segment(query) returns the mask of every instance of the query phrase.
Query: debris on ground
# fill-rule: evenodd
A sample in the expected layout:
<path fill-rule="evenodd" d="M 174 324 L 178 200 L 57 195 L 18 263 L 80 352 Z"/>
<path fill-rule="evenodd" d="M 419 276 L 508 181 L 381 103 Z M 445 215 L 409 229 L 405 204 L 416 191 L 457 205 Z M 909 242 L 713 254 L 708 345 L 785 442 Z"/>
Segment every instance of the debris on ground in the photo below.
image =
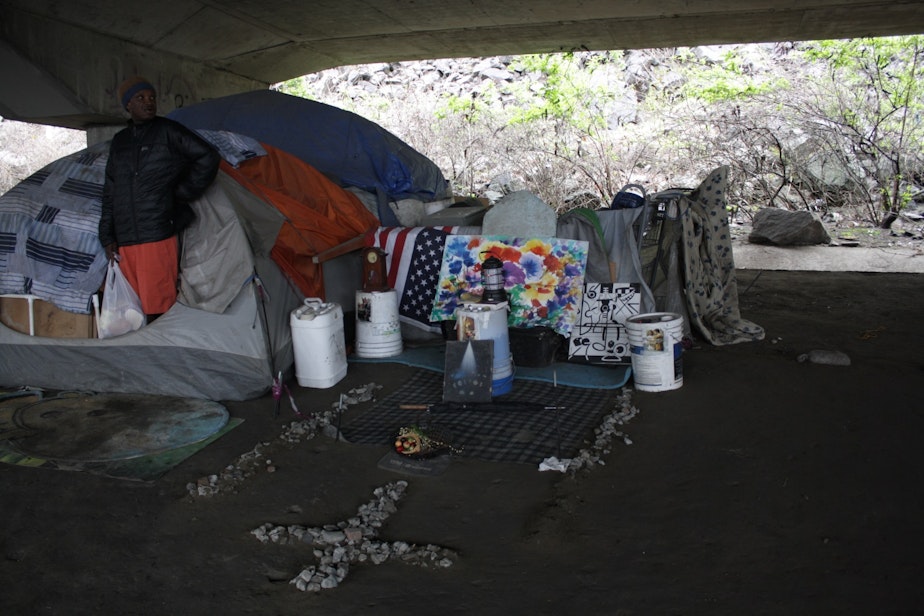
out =
<path fill-rule="evenodd" d="M 846 354 L 840 351 L 832 350 L 819 350 L 811 350 L 807 353 L 801 354 L 797 357 L 797 361 L 801 363 L 808 361 L 809 363 L 842 366 L 850 366 L 851 362 L 850 357 Z"/>
<path fill-rule="evenodd" d="M 583 468 L 589 468 L 595 465 L 605 465 L 604 456 L 610 453 L 610 446 L 613 440 L 617 438 L 623 441 L 627 445 L 632 445 L 632 440 L 619 427 L 627 423 L 638 414 L 638 410 L 631 402 L 631 389 L 624 387 L 615 401 L 615 410 L 603 418 L 600 426 L 595 429 L 595 440 L 589 448 L 582 449 L 575 458 L 559 459 L 555 457 L 547 458 L 540 463 L 539 470 L 544 471 L 548 470 L 574 473 Z"/>
<path fill-rule="evenodd" d="M 274 442 L 260 442 L 252 450 L 241 455 L 218 474 L 209 475 L 187 484 L 187 490 L 192 497 L 213 496 L 223 491 L 232 490 L 245 480 L 259 472 L 274 472 L 276 468 L 270 456 L 274 449 Z M 375 399 L 375 392 L 383 387 L 373 382 L 350 390 L 346 394 L 342 394 L 339 401 L 334 403 L 331 410 L 307 415 L 304 419 L 293 421 L 285 426 L 278 440 L 287 445 L 295 445 L 313 438 L 320 433 L 336 438 L 340 435 L 338 427 L 342 412 L 349 406 Z"/>

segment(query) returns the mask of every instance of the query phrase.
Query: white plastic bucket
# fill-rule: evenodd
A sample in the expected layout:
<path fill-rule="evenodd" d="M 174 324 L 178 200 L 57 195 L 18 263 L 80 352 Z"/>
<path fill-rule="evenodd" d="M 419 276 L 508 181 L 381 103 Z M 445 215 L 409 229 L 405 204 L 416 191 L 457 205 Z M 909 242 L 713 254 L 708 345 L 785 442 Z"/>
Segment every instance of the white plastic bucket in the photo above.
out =
<path fill-rule="evenodd" d="M 355 352 L 358 357 L 369 358 L 381 358 L 399 355 L 403 350 L 403 345 L 399 317 L 397 292 L 393 290 L 379 292 L 356 291 L 356 337 Z"/>
<path fill-rule="evenodd" d="M 636 388 L 642 391 L 658 392 L 680 388 L 683 384 L 682 359 L 683 316 L 673 313 L 649 313 L 630 317 L 625 320 L 630 348 L 633 378 Z"/>
<path fill-rule="evenodd" d="M 513 365 L 509 342 L 508 321 L 508 303 L 502 302 L 495 304 L 465 304 L 456 310 L 457 330 L 458 341 L 472 340 L 493 340 L 492 395 L 496 396 L 507 393 L 512 389 L 513 373 Z"/>
<path fill-rule="evenodd" d="M 329 388 L 341 380 L 347 373 L 343 312 L 337 303 L 326 303 L 317 298 L 306 298 L 303 306 L 292 311 L 290 317 L 297 382 L 300 386 L 316 388 Z"/>

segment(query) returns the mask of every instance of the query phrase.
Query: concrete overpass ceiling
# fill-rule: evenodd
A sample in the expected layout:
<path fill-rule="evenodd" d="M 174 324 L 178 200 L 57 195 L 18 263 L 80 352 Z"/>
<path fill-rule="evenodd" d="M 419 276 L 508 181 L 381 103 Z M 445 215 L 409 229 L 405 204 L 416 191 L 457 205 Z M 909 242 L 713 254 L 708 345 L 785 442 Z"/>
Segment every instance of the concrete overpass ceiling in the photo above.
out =
<path fill-rule="evenodd" d="M 0 40 L 70 94 L 67 106 L 84 105 L 70 120 L 39 117 L 31 121 L 84 123 L 119 118 L 121 111 L 112 101 L 112 92 L 123 76 L 136 71 L 157 79 L 158 88 L 171 88 L 165 95 L 164 110 L 208 98 L 260 87 L 330 67 L 371 62 L 567 51 L 646 48 L 924 33 L 924 2 L 908 0 L 632 0 L 465 0 L 161 0 L 155 4 L 109 0 L 0 0 Z M 12 108 L 0 92 L 0 109 Z M 7 81 L 12 77 L 0 68 L 0 77 Z"/>
<path fill-rule="evenodd" d="M 144 47 L 203 61 L 246 78 L 269 83 L 334 66 L 381 60 L 408 60 L 440 57 L 564 51 L 575 49 L 610 49 L 829 38 L 920 32 L 924 26 L 924 7 L 921 2 L 852 0 L 698 0 L 627 1 L 599 0 L 566 3 L 559 0 L 473 0 L 469 2 L 449 2 L 445 0 L 324 0 L 312 2 L 287 0 L 163 0 L 151 4 L 108 0 L 2 0 L 1 5 Z M 293 60 L 277 65 L 282 56 L 292 56 Z"/>

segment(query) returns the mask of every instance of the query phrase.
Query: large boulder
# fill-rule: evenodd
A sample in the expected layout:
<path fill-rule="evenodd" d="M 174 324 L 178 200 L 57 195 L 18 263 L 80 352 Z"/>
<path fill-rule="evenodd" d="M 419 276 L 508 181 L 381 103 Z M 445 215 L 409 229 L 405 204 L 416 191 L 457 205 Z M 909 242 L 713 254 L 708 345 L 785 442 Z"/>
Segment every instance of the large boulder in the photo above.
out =
<path fill-rule="evenodd" d="M 820 219 L 816 214 L 806 211 L 790 211 L 773 208 L 764 208 L 757 212 L 753 220 L 753 227 L 748 239 L 751 243 L 784 246 L 827 244 L 831 242 L 831 238 Z"/>

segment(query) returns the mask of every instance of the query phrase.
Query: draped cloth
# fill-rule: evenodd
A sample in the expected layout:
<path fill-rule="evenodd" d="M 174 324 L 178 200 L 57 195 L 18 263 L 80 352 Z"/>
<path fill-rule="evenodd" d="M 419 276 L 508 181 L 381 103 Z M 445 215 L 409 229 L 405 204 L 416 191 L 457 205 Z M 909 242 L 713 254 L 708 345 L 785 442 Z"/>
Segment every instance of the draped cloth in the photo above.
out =
<path fill-rule="evenodd" d="M 343 189 L 319 171 L 295 156 L 265 143 L 261 143 L 265 155 L 242 161 L 236 168 L 223 161 L 221 169 L 248 190 L 270 204 L 284 216 L 285 224 L 280 228 L 271 252 L 272 258 L 306 297 L 326 297 L 322 264 L 313 262 L 312 257 L 352 239 L 359 237 L 378 226 L 378 220 L 369 212 L 356 195 Z"/>
<path fill-rule="evenodd" d="M 728 222 L 726 194 L 728 179 L 728 166 L 722 166 L 712 171 L 696 190 L 681 199 L 682 246 L 686 299 L 691 324 L 712 344 L 723 345 L 764 339 L 763 327 L 740 317 L 736 276 Z"/>

